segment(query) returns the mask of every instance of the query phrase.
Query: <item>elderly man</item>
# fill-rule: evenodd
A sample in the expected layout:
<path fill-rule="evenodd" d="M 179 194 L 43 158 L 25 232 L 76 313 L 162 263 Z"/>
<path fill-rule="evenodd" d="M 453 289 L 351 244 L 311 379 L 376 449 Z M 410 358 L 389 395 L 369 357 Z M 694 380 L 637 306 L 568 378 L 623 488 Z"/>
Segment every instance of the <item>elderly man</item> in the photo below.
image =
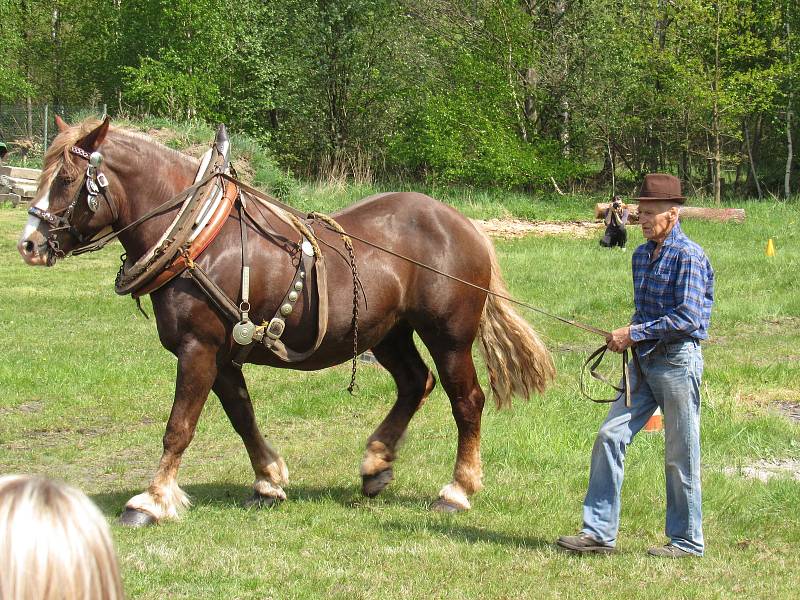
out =
<path fill-rule="evenodd" d="M 634 345 L 642 372 L 630 365 L 631 406 L 627 407 L 622 393 L 612 405 L 593 446 L 588 490 L 583 505 L 583 528 L 577 536 L 561 536 L 556 542 L 559 547 L 574 553 L 610 553 L 615 551 L 620 513 L 620 494 L 623 481 L 625 452 L 632 439 L 658 407 L 663 411 L 665 429 L 666 533 L 670 543 L 649 550 L 650 555 L 672 558 L 702 556 L 704 549 L 701 506 L 700 453 L 700 388 L 703 365 L 700 342 L 706 338 L 713 301 L 713 270 L 702 248 L 684 234 L 679 223 L 679 206 L 685 202 L 678 178 L 664 174 L 650 174 L 645 177 L 639 199 L 639 219 L 647 242 L 637 248 L 632 257 L 635 312 L 630 324 L 613 331 L 608 340 L 608 348 L 618 353 Z"/>

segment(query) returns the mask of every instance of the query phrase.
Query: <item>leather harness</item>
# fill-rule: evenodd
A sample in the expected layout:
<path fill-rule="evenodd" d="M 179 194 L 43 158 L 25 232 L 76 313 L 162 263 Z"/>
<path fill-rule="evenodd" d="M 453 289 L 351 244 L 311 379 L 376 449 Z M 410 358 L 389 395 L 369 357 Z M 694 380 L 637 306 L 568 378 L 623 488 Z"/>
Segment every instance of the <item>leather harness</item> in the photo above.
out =
<path fill-rule="evenodd" d="M 33 207 L 29 208 L 28 213 L 48 223 L 52 229 L 47 244 L 57 256 L 63 256 L 54 233 L 66 229 L 80 244 L 71 253 L 75 255 L 99 250 L 126 230 L 135 227 L 151 217 L 184 204 L 173 224 L 151 250 L 134 265 L 126 267 L 124 260 L 117 277 L 115 288 L 119 295 L 131 294 L 138 303 L 141 296 L 152 293 L 178 276 L 192 279 L 218 309 L 234 324 L 233 339 L 240 346 L 231 362 L 240 369 L 255 343 L 261 343 L 282 361 L 291 363 L 305 360 L 318 349 L 327 331 L 328 319 L 327 278 L 324 258 L 310 228 L 304 221 L 319 219 L 324 227 L 341 235 L 349 252 L 354 276 L 354 307 L 353 316 L 354 338 L 353 374 L 349 390 L 355 385 L 355 365 L 358 325 L 358 278 L 350 238 L 469 286 L 497 296 L 568 324 L 608 338 L 609 332 L 570 319 L 566 319 L 456 277 L 357 236 L 347 233 L 330 217 L 316 213 L 306 214 L 241 182 L 227 173 L 229 166 L 226 152 L 221 151 L 220 142 L 228 142 L 224 126 L 220 126 L 205 174 L 192 186 L 119 230 L 93 239 L 80 233 L 69 221 L 85 186 L 79 188 L 63 215 Z M 301 258 L 289 289 L 272 319 L 257 326 L 249 320 L 249 267 L 247 257 L 246 194 L 261 200 L 279 217 L 301 233 Z M 242 244 L 242 300 L 238 307 L 195 261 L 216 237 L 231 214 L 234 204 L 238 207 Z M 315 268 L 318 302 L 318 330 L 314 344 L 305 352 L 297 352 L 284 345 L 280 339 L 285 329 L 285 318 L 292 312 L 294 303 L 307 288 L 307 277 Z M 116 222 L 118 210 L 108 190 L 108 181 L 98 168 L 103 156 L 96 152 L 89 154 L 81 148 L 73 147 L 70 152 L 90 162 L 86 172 L 87 202 L 92 213 L 97 210 L 96 196 L 102 194 Z M 591 375 L 624 395 L 626 406 L 631 402 L 627 350 L 622 353 L 622 386 L 616 387 L 597 371 L 608 347 L 604 344 L 586 360 L 581 371 L 580 386 L 583 395 L 594 402 L 614 402 L 617 398 L 605 400 L 591 398 L 584 389 L 584 372 L 588 366 Z M 212 215 L 201 217 L 217 180 L 223 189 Z M 632 351 L 634 367 L 641 373 L 636 349 Z M 204 224 L 198 233 L 193 227 L 202 220 Z"/>
<path fill-rule="evenodd" d="M 134 227 L 150 217 L 182 205 L 173 222 L 157 243 L 134 264 L 127 265 L 124 257 L 115 282 L 115 292 L 121 295 L 130 294 L 138 303 L 140 298 L 157 290 L 179 276 L 192 279 L 217 308 L 235 325 L 233 339 L 240 346 L 231 362 L 240 368 L 255 343 L 261 343 L 282 361 L 291 363 L 306 360 L 319 348 L 327 331 L 328 321 L 327 275 L 324 258 L 310 228 L 294 219 L 295 227 L 302 235 L 300 244 L 301 258 L 290 286 L 272 319 L 257 326 L 249 320 L 249 273 L 246 216 L 246 196 L 240 188 L 258 192 L 228 175 L 227 134 L 222 125 L 217 134 L 205 171 L 192 186 L 122 229 L 94 239 L 81 233 L 69 222 L 85 187 L 87 191 L 87 203 L 92 213 L 97 210 L 96 196 L 102 194 L 112 213 L 112 222 L 118 220 L 118 210 L 108 190 L 108 181 L 98 169 L 103 157 L 98 151 L 90 154 L 78 147 L 72 147 L 71 153 L 88 161 L 85 184 L 77 190 L 72 201 L 61 214 L 32 207 L 27 212 L 51 225 L 47 244 L 58 257 L 62 255 L 55 233 L 66 229 L 80 244 L 72 252 L 76 255 L 101 249 L 126 229 Z M 242 241 L 242 301 L 237 306 L 195 261 L 216 237 L 231 214 L 234 206 L 238 207 Z M 285 330 L 285 321 L 306 289 L 312 272 L 315 276 L 318 316 L 317 335 L 311 347 L 304 351 L 294 351 L 280 340 Z M 282 217 L 292 226 L 293 220 Z"/>

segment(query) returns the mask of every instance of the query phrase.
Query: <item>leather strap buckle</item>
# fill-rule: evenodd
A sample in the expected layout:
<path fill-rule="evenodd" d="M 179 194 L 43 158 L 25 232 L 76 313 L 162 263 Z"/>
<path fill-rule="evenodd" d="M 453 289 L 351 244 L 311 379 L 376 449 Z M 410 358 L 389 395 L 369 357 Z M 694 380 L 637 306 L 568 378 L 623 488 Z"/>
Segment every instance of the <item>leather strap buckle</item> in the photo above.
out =
<path fill-rule="evenodd" d="M 273 318 L 270 322 L 267 328 L 266 333 L 269 338 L 273 340 L 278 340 L 284 332 L 285 328 L 285 321 L 281 319 L 277 318 Z"/>

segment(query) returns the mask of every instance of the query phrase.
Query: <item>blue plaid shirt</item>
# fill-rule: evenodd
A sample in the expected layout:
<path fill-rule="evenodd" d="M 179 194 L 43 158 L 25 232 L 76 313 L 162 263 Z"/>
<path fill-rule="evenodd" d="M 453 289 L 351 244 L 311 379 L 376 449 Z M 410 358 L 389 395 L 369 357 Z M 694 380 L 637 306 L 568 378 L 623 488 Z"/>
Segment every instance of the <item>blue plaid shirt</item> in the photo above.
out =
<path fill-rule="evenodd" d="M 649 241 L 639 246 L 633 253 L 632 266 L 635 312 L 631 320 L 630 333 L 631 339 L 639 344 L 640 353 L 646 354 L 660 341 L 668 342 L 690 337 L 699 341 L 707 339 L 713 298 L 714 271 L 702 248 L 683 233 L 680 224 L 676 223 L 666 238 L 656 260 L 650 260 L 657 243 Z"/>

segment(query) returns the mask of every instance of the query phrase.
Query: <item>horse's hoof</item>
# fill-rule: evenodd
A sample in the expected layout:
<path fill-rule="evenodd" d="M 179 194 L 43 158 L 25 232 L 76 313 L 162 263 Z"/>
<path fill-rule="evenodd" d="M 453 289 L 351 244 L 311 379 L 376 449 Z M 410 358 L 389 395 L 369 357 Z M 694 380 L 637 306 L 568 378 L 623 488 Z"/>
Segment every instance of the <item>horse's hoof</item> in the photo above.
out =
<path fill-rule="evenodd" d="M 377 496 L 393 479 L 393 469 L 391 467 L 372 475 L 362 475 L 362 493 L 366 496 L 371 498 Z"/>
<path fill-rule="evenodd" d="M 451 514 L 465 511 L 466 509 L 453 503 L 448 501 L 443 498 L 439 498 L 430 506 L 430 510 L 434 512 L 447 513 Z"/>
<path fill-rule="evenodd" d="M 119 518 L 119 523 L 122 525 L 135 528 L 148 526 L 156 523 L 155 517 L 145 512 L 138 510 L 125 507 L 125 509 Z"/>
<path fill-rule="evenodd" d="M 279 497 L 262 495 L 257 492 L 255 492 L 252 497 L 245 502 L 245 508 L 271 508 L 280 504 L 283 500 Z"/>

